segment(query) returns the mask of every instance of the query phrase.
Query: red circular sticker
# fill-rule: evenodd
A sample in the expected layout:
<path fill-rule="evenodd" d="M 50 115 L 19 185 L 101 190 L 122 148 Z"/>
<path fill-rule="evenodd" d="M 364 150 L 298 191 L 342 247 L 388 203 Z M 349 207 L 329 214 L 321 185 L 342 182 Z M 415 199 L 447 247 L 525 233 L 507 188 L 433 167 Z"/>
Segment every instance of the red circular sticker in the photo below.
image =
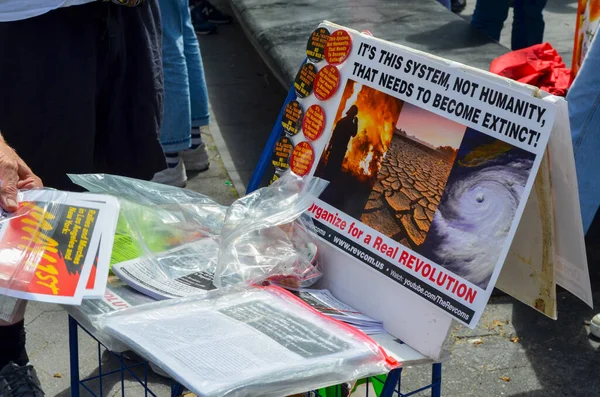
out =
<path fill-rule="evenodd" d="M 344 30 L 338 30 L 332 33 L 327 41 L 325 48 L 325 58 L 328 63 L 332 65 L 338 65 L 342 63 L 347 59 L 349 55 L 351 50 L 352 42 L 351 38 L 348 32 Z"/>
<path fill-rule="evenodd" d="M 295 174 L 303 177 L 309 173 L 312 167 L 314 160 L 314 151 L 310 143 L 304 141 L 297 144 L 293 151 L 291 156 L 290 163 L 291 169 Z"/>
<path fill-rule="evenodd" d="M 322 134 L 324 130 L 325 124 L 325 115 L 324 111 L 321 106 L 315 104 L 309 107 L 303 120 L 302 126 L 303 132 L 306 138 L 312 141 L 317 140 Z"/>
<path fill-rule="evenodd" d="M 327 65 L 318 72 L 315 80 L 314 89 L 314 93 L 318 100 L 324 101 L 332 97 L 338 89 L 340 81 L 340 75 L 337 67 L 331 65 Z"/>

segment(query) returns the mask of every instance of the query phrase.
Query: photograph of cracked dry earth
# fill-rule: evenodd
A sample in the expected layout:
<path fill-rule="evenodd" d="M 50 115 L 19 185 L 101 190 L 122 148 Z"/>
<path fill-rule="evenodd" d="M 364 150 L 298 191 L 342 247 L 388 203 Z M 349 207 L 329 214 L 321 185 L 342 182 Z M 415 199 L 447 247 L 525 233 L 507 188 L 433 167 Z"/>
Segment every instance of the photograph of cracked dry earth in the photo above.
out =
<path fill-rule="evenodd" d="M 405 246 L 432 260 L 480 287 L 486 289 L 514 216 L 532 166 L 534 158 L 532 154 L 499 140 L 369 87 L 348 79 L 335 119 L 333 132 L 315 174 L 331 182 L 321 199 Z"/>

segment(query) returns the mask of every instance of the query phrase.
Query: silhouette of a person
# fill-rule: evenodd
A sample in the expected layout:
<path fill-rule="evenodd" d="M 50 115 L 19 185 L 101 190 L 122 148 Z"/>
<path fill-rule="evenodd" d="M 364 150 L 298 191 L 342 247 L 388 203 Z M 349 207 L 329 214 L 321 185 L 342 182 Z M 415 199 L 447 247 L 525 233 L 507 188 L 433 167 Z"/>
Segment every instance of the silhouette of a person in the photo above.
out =
<path fill-rule="evenodd" d="M 342 163 L 347 151 L 347 147 L 349 142 L 352 137 L 356 136 L 358 128 L 358 118 L 357 120 L 358 108 L 356 105 L 352 105 L 346 113 L 346 116 L 338 121 L 332 135 L 329 145 L 329 155 L 323 177 L 332 183 L 342 171 Z"/>

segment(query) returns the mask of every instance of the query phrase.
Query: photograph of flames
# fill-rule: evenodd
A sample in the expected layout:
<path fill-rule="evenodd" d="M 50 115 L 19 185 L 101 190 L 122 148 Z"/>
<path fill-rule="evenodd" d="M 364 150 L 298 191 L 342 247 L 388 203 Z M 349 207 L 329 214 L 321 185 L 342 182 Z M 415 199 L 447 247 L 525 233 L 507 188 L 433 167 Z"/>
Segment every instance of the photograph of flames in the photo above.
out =
<path fill-rule="evenodd" d="M 386 153 L 389 149 L 396 123 L 403 105 L 403 101 L 348 79 L 334 120 L 333 131 L 329 142 L 315 171 L 315 175 L 327 180 L 331 183 L 319 198 L 359 220 L 375 183 Z"/>

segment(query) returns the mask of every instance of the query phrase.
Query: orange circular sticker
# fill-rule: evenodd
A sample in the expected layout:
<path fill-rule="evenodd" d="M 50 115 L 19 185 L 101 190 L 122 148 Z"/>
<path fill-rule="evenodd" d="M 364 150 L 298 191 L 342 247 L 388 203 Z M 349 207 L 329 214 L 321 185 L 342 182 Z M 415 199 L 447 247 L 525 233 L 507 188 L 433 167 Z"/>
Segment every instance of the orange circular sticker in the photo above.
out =
<path fill-rule="evenodd" d="M 296 145 L 293 151 L 291 156 L 290 163 L 291 169 L 296 175 L 303 176 L 307 175 L 310 171 L 312 167 L 314 160 L 314 151 L 310 143 L 306 142 L 301 142 Z"/>
<path fill-rule="evenodd" d="M 320 62 L 321 60 L 325 59 L 325 54 L 324 52 L 325 46 L 330 35 L 330 32 L 325 28 L 321 28 L 314 30 L 307 43 L 306 52 L 307 58 L 316 63 Z"/>
<path fill-rule="evenodd" d="M 340 81 L 340 75 L 337 67 L 331 65 L 327 65 L 318 72 L 315 81 L 314 87 L 314 91 L 315 95 L 319 100 L 324 101 L 332 97 L 338 89 Z"/>
<path fill-rule="evenodd" d="M 297 95 L 302 98 L 309 96 L 311 93 L 313 88 L 313 84 L 317 73 L 317 69 L 315 65 L 311 63 L 305 63 L 301 68 L 295 78 L 294 83 L 294 87 Z"/>
<path fill-rule="evenodd" d="M 289 157 L 292 152 L 294 147 L 292 142 L 290 138 L 284 136 L 279 139 L 276 144 L 272 156 L 272 163 L 275 168 L 281 170 L 285 170 L 289 168 Z"/>
<path fill-rule="evenodd" d="M 349 55 L 351 50 L 352 42 L 351 38 L 348 32 L 344 30 L 338 30 L 331 34 L 327 42 L 325 48 L 325 58 L 328 63 L 332 65 L 338 65 L 342 63 L 347 59 Z"/>
<path fill-rule="evenodd" d="M 283 128 L 288 135 L 296 135 L 299 131 L 303 113 L 302 107 L 298 101 L 294 100 L 288 103 L 285 107 L 281 122 Z"/>
<path fill-rule="evenodd" d="M 324 111 L 321 106 L 315 104 L 309 107 L 304 118 L 302 125 L 303 132 L 306 138 L 312 141 L 316 140 L 322 135 L 325 125 L 325 115 Z"/>

